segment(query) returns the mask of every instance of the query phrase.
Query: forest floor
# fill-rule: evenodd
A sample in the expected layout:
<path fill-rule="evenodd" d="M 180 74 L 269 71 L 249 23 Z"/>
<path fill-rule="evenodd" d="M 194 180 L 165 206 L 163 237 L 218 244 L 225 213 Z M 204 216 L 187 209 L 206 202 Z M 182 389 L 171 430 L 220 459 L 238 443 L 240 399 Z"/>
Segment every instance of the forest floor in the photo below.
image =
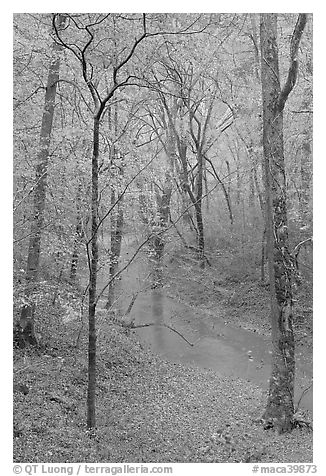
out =
<path fill-rule="evenodd" d="M 108 327 L 99 344 L 97 407 L 97 429 L 92 432 L 87 431 L 85 423 L 85 407 L 87 383 L 86 336 L 82 339 L 79 351 L 72 347 L 49 349 L 44 355 L 36 356 L 16 355 L 15 369 L 25 368 L 24 373 L 16 374 L 16 383 L 21 382 L 29 388 L 29 393 L 15 392 L 14 407 L 14 462 L 148 462 L 292 462 L 312 463 L 312 433 L 307 429 L 294 429 L 291 434 L 279 435 L 272 431 L 266 431 L 258 421 L 264 408 L 265 398 L 261 389 L 239 379 L 220 376 L 213 371 L 196 368 L 188 368 L 179 364 L 167 363 L 141 348 L 137 342 L 119 327 L 113 325 Z M 71 325 L 71 336 L 77 330 Z"/>
<path fill-rule="evenodd" d="M 60 305 L 47 310 L 47 323 L 53 322 L 52 337 L 39 355 L 29 350 L 14 349 L 14 462 L 134 462 L 172 462 L 243 462 L 312 463 L 312 432 L 307 428 L 295 428 L 291 434 L 279 435 L 273 431 L 264 429 L 259 421 L 266 402 L 265 391 L 249 382 L 236 378 L 222 376 L 213 371 L 165 361 L 142 347 L 128 330 L 111 321 L 104 326 L 98 341 L 97 429 L 91 432 L 86 429 L 87 359 L 87 336 L 85 328 L 79 335 L 80 323 L 74 319 L 62 321 Z M 269 332 L 266 315 L 268 300 L 266 288 L 248 280 L 232 281 L 221 273 L 216 280 L 216 264 L 204 274 L 185 256 L 170 261 L 168 270 L 171 280 L 165 291 L 195 307 L 213 312 L 217 300 L 225 311 L 225 320 L 263 334 Z M 310 320 L 298 327 L 298 342 L 308 348 L 311 344 Z M 26 385 L 30 391 L 26 393 L 19 385 Z"/>

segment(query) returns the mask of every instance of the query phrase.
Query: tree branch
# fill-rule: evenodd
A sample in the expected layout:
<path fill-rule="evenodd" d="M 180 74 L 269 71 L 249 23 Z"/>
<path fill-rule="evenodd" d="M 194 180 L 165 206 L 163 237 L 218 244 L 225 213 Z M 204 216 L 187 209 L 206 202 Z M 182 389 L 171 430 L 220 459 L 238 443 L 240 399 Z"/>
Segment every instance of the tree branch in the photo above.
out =
<path fill-rule="evenodd" d="M 217 173 L 217 172 L 211 160 L 205 155 L 204 156 L 205 160 L 210 164 L 214 173 L 215 177 L 222 187 L 223 193 L 224 194 L 228 209 L 230 219 L 232 225 L 233 222 L 233 216 L 230 201 L 230 199 L 224 184 L 223 182 Z"/>
<path fill-rule="evenodd" d="M 129 323 L 120 323 L 125 327 L 131 329 L 143 328 L 152 326 L 156 326 L 165 327 L 174 332 L 182 338 L 189 346 L 193 347 L 195 343 L 192 343 L 185 338 L 181 333 L 172 327 L 167 324 L 163 323 L 158 324 L 154 322 L 150 323 L 140 324 L 136 324 L 135 325 L 133 321 Z"/>
<path fill-rule="evenodd" d="M 295 260 L 297 267 L 298 265 L 298 257 L 301 247 L 306 245 L 308 243 L 313 243 L 313 239 L 311 237 L 302 241 L 296 245 L 291 253 L 291 255 Z"/>
<path fill-rule="evenodd" d="M 301 395 L 296 406 L 296 409 L 295 407 L 294 413 L 297 413 L 299 409 L 301 401 L 305 394 L 312 388 L 312 384 L 311 383 L 308 387 L 303 390 Z"/>
<path fill-rule="evenodd" d="M 113 82 L 116 87 L 118 84 L 117 79 L 117 75 L 120 69 L 130 60 L 134 53 L 137 47 L 148 35 L 146 29 L 146 16 L 145 12 L 142 16 L 143 30 L 143 34 L 137 39 L 135 41 L 130 51 L 124 60 L 121 61 L 118 66 L 115 67 L 113 73 Z"/>
<path fill-rule="evenodd" d="M 291 40 L 290 51 L 290 65 L 286 82 L 279 96 L 277 106 L 279 111 L 283 110 L 288 97 L 296 83 L 298 72 L 298 51 L 300 42 L 305 26 L 307 22 L 307 14 L 299 14 L 292 36 Z"/>

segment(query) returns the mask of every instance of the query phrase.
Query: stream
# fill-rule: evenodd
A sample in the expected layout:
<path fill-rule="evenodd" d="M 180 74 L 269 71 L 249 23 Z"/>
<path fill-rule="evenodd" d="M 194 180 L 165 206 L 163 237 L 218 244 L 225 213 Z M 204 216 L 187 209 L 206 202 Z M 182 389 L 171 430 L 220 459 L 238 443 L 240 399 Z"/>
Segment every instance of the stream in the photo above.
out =
<path fill-rule="evenodd" d="M 150 266 L 146 257 L 143 253 L 123 272 L 119 287 L 120 297 L 117 301 L 116 305 L 121 312 L 125 312 L 132 298 L 133 293 L 139 293 L 130 313 L 136 324 L 156 324 L 134 330 L 137 338 L 144 347 L 148 347 L 155 353 L 172 362 L 178 362 L 188 366 L 193 366 L 215 370 L 219 375 L 238 377 L 251 382 L 262 388 L 267 390 L 271 371 L 271 343 L 269 338 L 256 333 L 226 324 L 218 315 L 218 308 L 215 316 L 207 315 L 202 311 L 170 297 L 161 288 L 149 289 L 147 277 L 150 271 Z M 296 371 L 295 404 L 304 391 L 312 382 L 312 366 L 304 351 L 296 354 Z M 134 242 L 127 238 L 123 242 L 120 266 L 124 265 L 130 258 L 134 251 Z M 313 395 L 311 389 L 303 395 L 300 404 L 300 409 L 312 411 L 313 407 Z M 169 329 L 160 325 L 164 323 L 172 327 L 179 332 L 190 342 L 195 345 L 191 346 L 176 333 Z"/>

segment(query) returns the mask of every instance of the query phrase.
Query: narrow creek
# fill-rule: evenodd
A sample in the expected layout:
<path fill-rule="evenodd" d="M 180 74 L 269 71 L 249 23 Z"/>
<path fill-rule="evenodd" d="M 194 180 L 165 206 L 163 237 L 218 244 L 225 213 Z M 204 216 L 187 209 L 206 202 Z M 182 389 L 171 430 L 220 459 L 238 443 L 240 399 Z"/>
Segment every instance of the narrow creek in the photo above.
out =
<path fill-rule="evenodd" d="M 226 324 L 218 315 L 218 308 L 215 316 L 207 315 L 203 311 L 191 307 L 167 296 L 164 291 L 158 288 L 152 290 L 147 288 L 145 278 L 149 274 L 150 266 L 144 255 L 132 263 L 124 272 L 120 284 L 120 298 L 116 304 L 123 313 L 127 308 L 133 293 L 139 292 L 130 314 L 136 324 L 155 324 L 148 327 L 139 328 L 134 331 L 143 346 L 150 347 L 153 352 L 172 362 L 179 362 L 189 366 L 194 366 L 216 370 L 220 375 L 238 377 L 249 381 L 267 390 L 271 369 L 271 343 L 269 339 L 256 333 Z M 296 374 L 295 397 L 296 403 L 304 391 L 312 382 L 312 367 L 303 351 L 296 356 Z M 121 265 L 128 261 L 133 252 L 133 243 L 127 239 L 122 246 Z M 311 388 L 301 399 L 300 408 L 312 411 L 313 403 L 313 396 Z M 164 323 L 172 327 L 182 334 L 189 341 L 195 345 L 191 346 L 175 332 L 160 325 Z"/>

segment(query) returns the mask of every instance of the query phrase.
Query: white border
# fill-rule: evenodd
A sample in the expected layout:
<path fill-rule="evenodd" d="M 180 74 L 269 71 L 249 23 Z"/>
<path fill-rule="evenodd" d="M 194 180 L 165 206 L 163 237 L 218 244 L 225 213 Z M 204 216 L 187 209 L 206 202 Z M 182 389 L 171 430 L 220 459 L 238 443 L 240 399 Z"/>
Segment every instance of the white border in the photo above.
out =
<path fill-rule="evenodd" d="M 325 246 L 325 196 L 326 182 L 325 165 L 326 161 L 325 144 L 326 111 L 325 100 L 326 77 L 325 72 L 325 45 L 326 13 L 321 2 L 288 1 L 260 2 L 211 2 L 179 2 L 170 0 L 159 4 L 152 1 L 122 2 L 115 3 L 100 1 L 91 4 L 74 1 L 57 1 L 51 5 L 38 1 L 28 2 L 14 1 L 9 5 L 5 5 L 2 10 L 1 43 L 1 91 L 2 95 L 1 108 L 1 180 L 0 195 L 2 229 L 0 234 L 1 238 L 2 265 L 1 270 L 1 297 L 2 339 L 0 347 L 1 351 L 2 386 L 1 399 L 3 415 L 1 429 L 3 438 L 0 446 L 3 463 L 12 461 L 11 429 L 12 425 L 12 361 L 11 357 L 12 337 L 12 164 L 12 14 L 22 12 L 46 12 L 53 11 L 106 12 L 109 8 L 115 12 L 217 12 L 225 13 L 240 12 L 306 12 L 314 14 L 314 237 L 314 335 L 314 373 L 315 377 L 314 388 L 314 463 L 318 464 L 318 473 L 323 475 L 324 457 L 325 412 L 323 402 L 325 397 L 324 390 L 324 363 L 326 304 L 324 300 L 326 279 Z M 252 471 L 249 466 L 245 470 L 243 465 L 220 464 L 217 469 L 214 464 L 204 467 L 200 465 L 175 465 L 179 468 L 174 474 L 186 474 L 193 471 L 203 471 L 207 474 L 217 474 L 216 471 L 223 470 L 223 474 L 233 474 L 238 467 L 237 475 Z"/>

